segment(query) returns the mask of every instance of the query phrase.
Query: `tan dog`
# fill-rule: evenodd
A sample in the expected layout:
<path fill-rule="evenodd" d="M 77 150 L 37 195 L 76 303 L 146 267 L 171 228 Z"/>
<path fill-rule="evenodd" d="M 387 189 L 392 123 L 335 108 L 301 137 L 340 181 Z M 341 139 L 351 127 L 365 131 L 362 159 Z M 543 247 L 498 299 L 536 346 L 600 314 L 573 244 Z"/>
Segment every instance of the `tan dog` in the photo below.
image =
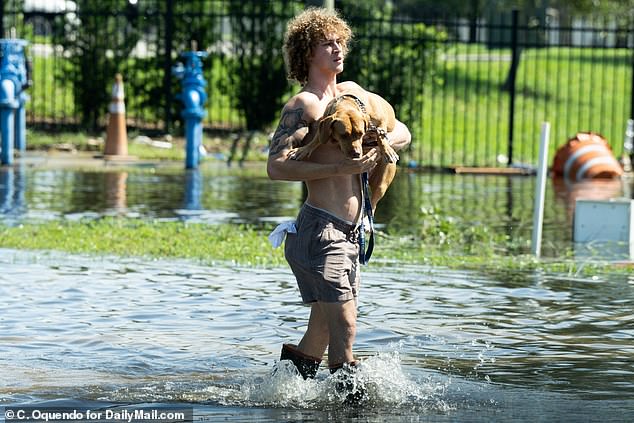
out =
<path fill-rule="evenodd" d="M 396 174 L 396 166 L 399 156 L 389 144 L 386 133 L 392 131 L 395 125 L 395 114 L 391 105 L 381 97 L 373 93 L 366 92 L 357 94 L 347 93 L 333 99 L 327 106 L 323 116 L 315 125 L 311 125 L 309 133 L 305 136 L 303 145 L 291 153 L 291 157 L 296 160 L 303 160 L 309 158 L 316 148 L 329 142 L 337 142 L 346 158 L 360 158 L 369 148 L 377 147 L 381 156 L 377 164 L 369 176 L 369 184 L 371 191 L 371 201 L 373 213 L 378 202 L 384 195 Z"/>

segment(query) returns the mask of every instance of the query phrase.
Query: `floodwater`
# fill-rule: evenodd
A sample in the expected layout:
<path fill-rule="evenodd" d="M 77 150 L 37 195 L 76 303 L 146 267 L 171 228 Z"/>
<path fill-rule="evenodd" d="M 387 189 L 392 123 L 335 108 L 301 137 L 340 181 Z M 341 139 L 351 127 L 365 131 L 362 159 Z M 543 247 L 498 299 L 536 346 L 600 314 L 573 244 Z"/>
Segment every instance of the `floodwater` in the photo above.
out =
<path fill-rule="evenodd" d="M 369 398 L 357 407 L 344 406 L 334 390 L 335 380 L 323 367 L 315 380 L 305 381 L 277 362 L 282 342 L 296 342 L 304 331 L 308 309 L 301 305 L 293 276 L 287 268 L 245 268 L 228 265 L 210 266 L 190 261 L 88 256 L 0 249 L 0 405 L 10 412 L 59 410 L 84 412 L 85 421 L 119 413 L 147 410 L 192 412 L 195 421 L 343 421 L 366 422 L 401 421 L 632 421 L 634 417 L 634 276 L 557 274 L 540 272 L 462 271 L 416 265 L 363 268 L 356 353 L 363 361 L 355 383 L 365 386 Z M 38 220 L 93 218 L 109 215 L 216 222 L 273 222 L 290 219 L 301 202 L 301 187 L 291 183 L 270 183 L 260 169 L 227 169 L 211 166 L 196 172 L 158 168 L 151 171 L 82 170 L 38 164 L 0 169 L 0 208 L 5 225 Z M 425 216 L 419 210 L 432 208 L 466 222 L 482 222 L 512 234 L 530 234 L 533 177 L 514 177 L 428 175 L 400 172 L 379 224 L 417 226 Z M 551 249 L 569 243 L 573 199 L 580 186 L 564 188 L 549 185 L 544 236 Z M 584 188 L 585 195 L 606 195 L 607 186 Z M 629 195 L 628 186 L 612 184 L 614 195 Z"/>

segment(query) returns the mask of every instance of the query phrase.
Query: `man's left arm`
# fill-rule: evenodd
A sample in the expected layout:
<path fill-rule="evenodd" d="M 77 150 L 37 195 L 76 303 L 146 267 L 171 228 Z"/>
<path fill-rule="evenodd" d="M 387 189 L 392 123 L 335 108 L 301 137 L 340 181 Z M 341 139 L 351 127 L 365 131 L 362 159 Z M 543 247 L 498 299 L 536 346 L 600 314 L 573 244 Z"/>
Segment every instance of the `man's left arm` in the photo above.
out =
<path fill-rule="evenodd" d="M 397 151 L 402 149 L 408 146 L 411 142 L 411 134 L 407 126 L 398 120 L 396 120 L 396 123 L 392 131 L 387 134 L 390 146 Z"/>

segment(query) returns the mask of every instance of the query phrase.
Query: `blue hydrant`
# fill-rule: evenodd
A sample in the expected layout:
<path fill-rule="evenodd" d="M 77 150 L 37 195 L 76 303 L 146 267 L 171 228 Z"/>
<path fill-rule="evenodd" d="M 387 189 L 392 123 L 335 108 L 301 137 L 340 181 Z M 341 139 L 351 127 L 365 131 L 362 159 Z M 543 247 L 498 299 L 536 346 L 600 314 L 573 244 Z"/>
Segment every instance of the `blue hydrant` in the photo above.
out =
<path fill-rule="evenodd" d="M 26 149 L 26 117 L 25 104 L 29 97 L 24 90 L 30 85 L 26 59 L 24 50 L 28 42 L 22 39 L 0 39 L 0 130 L 1 134 L 0 157 L 0 165 L 11 165 L 13 161 L 13 147 L 22 152 Z"/>
<path fill-rule="evenodd" d="M 186 168 L 191 169 L 197 168 L 200 161 L 200 148 L 202 144 L 202 120 L 205 115 L 204 105 L 207 99 L 205 88 L 207 84 L 203 76 L 202 65 L 201 59 L 207 57 L 207 53 L 200 51 L 191 51 L 180 54 L 185 62 L 184 66 L 180 63 L 172 69 L 175 76 L 182 80 L 182 91 L 178 97 L 182 101 L 184 108 L 181 113 L 185 121 L 186 153 Z"/>

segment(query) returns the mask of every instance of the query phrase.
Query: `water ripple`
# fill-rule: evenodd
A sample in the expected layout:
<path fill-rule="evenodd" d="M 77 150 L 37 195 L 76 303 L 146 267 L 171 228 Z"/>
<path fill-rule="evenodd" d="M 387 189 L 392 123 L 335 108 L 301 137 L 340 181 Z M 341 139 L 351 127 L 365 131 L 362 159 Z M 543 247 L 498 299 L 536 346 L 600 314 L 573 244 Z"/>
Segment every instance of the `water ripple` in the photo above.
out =
<path fill-rule="evenodd" d="M 130 258 L 63 256 L 59 254 L 0 250 L 0 297 L 0 374 L 0 403 L 59 395 L 109 401 L 176 401 L 212 403 L 224 406 L 252 406 L 331 409 L 336 400 L 323 395 L 330 383 L 325 371 L 311 386 L 294 379 L 268 380 L 282 342 L 296 342 L 304 331 L 308 309 L 301 305 L 292 274 L 286 269 L 254 269 L 205 265 L 184 261 L 148 261 Z M 634 349 L 631 342 L 634 326 L 630 305 L 634 302 L 634 287 L 625 276 L 581 282 L 550 275 L 519 274 L 508 280 L 500 275 L 406 266 L 365 272 L 360 298 L 357 354 L 365 359 L 374 409 L 402 406 L 411 411 L 421 409 L 445 412 L 461 405 L 459 389 L 466 389 L 471 400 L 482 390 L 494 390 L 493 399 L 500 402 L 495 386 L 616 399 L 630 398 L 634 392 Z M 294 383 L 301 394 L 278 393 L 281 385 Z"/>

